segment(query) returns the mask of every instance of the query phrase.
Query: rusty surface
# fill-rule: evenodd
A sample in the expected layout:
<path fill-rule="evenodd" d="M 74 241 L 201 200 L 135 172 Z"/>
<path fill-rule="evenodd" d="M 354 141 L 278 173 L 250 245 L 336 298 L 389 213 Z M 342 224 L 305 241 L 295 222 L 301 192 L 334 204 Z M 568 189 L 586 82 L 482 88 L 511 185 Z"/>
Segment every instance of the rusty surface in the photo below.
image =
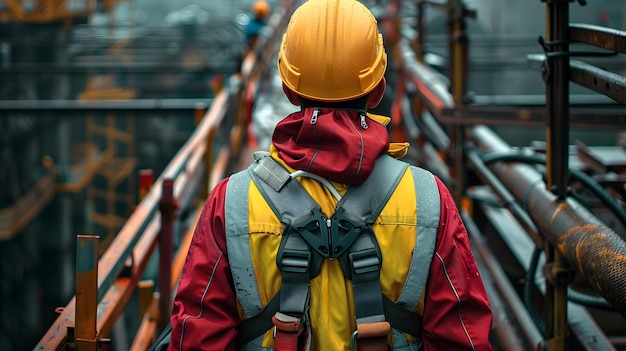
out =
<path fill-rule="evenodd" d="M 75 318 L 82 323 L 76 323 L 75 330 L 76 341 L 81 340 L 86 344 L 91 343 L 95 343 L 97 338 L 96 319 L 98 297 L 97 284 L 98 263 L 97 259 L 99 236 L 79 235 L 77 239 L 76 278 L 76 313 Z"/>
<path fill-rule="evenodd" d="M 621 30 L 588 24 L 576 23 L 571 23 L 569 26 L 570 35 L 572 40 L 575 41 L 587 43 L 595 46 L 609 50 L 617 51 L 622 53 L 626 53 L 626 32 Z"/>
<path fill-rule="evenodd" d="M 626 242 L 574 199 L 568 198 L 564 201 L 558 201 L 556 195 L 546 190 L 546 185 L 541 174 L 532 165 L 517 163 L 496 162 L 490 167 L 507 188 L 526 209 L 543 235 L 567 260 L 577 273 L 586 278 L 589 282 L 621 315 L 626 317 Z M 473 139 L 482 150 L 506 151 L 509 147 L 486 127 L 475 127 L 473 131 Z"/>

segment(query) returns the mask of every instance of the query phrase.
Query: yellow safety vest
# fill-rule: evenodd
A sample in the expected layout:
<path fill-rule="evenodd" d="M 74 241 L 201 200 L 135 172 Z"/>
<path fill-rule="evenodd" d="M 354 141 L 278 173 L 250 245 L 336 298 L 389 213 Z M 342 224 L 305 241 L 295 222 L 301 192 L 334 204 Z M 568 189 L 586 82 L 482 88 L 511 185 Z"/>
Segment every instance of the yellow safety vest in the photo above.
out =
<path fill-rule="evenodd" d="M 383 256 L 379 279 L 382 293 L 388 298 L 407 309 L 421 315 L 423 310 L 424 289 L 434 248 L 439 219 L 439 193 L 433 174 L 411 165 L 405 173 L 372 227 Z M 225 221 L 228 256 L 238 300 L 239 314 L 242 320 L 257 315 L 281 289 L 281 273 L 276 263 L 277 254 L 284 228 L 280 220 L 274 213 L 246 170 L 231 176 L 226 191 Z M 310 281 L 310 301 L 309 322 L 311 330 L 311 350 L 349 350 L 352 335 L 356 327 L 354 319 L 355 314 L 351 281 L 345 279 L 339 261 L 326 259 L 322 264 L 320 273 Z M 308 178 L 298 178 L 299 182 L 316 201 L 326 215 L 333 215 L 337 201 L 330 191 L 319 182 Z M 393 328 L 390 337 L 390 344 L 396 350 L 417 350 L 421 343 L 412 336 Z M 262 336 L 244 345 L 243 350 L 273 350 L 273 334 L 271 328 Z M 343 195 L 348 187 L 342 184 L 332 183 L 336 190 Z"/>

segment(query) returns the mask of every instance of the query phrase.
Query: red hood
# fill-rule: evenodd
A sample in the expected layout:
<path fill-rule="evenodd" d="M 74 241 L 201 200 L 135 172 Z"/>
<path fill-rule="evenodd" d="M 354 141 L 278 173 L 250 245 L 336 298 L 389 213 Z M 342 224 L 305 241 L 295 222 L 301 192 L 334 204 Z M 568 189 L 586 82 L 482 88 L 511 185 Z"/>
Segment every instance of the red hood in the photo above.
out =
<path fill-rule="evenodd" d="M 328 108 L 306 108 L 305 110 L 293 113 L 284 118 L 276 125 L 271 142 L 277 150 L 280 158 L 289 166 L 295 169 L 307 171 L 325 178 L 331 181 L 349 185 L 362 183 L 369 175 L 373 169 L 376 158 L 380 155 L 387 152 L 389 145 L 388 134 L 385 126 L 366 116 L 365 112 L 356 110 L 339 110 Z M 362 119 L 366 125 L 362 125 Z"/>

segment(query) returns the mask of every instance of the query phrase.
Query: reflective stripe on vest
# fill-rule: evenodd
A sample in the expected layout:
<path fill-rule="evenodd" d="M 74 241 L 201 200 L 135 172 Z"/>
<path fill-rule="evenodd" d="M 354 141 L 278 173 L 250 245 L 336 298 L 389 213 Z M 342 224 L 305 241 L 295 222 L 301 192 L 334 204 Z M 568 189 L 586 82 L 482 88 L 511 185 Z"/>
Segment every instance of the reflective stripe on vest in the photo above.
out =
<path fill-rule="evenodd" d="M 227 185 L 225 205 L 225 220 L 227 247 L 232 274 L 239 303 L 247 318 L 258 314 L 263 308 L 250 252 L 250 245 L 248 235 L 248 202 L 251 179 L 247 169 L 231 176 Z M 428 275 L 434 249 L 440 214 L 440 200 L 439 193 L 434 176 L 426 170 L 411 166 L 410 169 L 415 189 L 417 209 L 416 242 L 407 276 L 397 304 L 408 310 L 414 310 L 420 303 Z M 417 350 L 421 344 L 410 345 L 403 332 L 393 329 L 394 350 Z M 247 345 L 243 349 L 268 349 L 260 347 L 263 337 L 259 337 Z"/>
<path fill-rule="evenodd" d="M 247 170 L 231 175 L 227 185 L 225 203 L 225 230 L 228 258 L 234 282 L 236 292 L 244 312 L 248 318 L 257 314 L 261 311 L 263 307 L 259 293 L 255 274 L 250 254 L 250 244 L 248 238 L 249 233 L 248 226 L 248 195 L 251 179 Z"/>
<path fill-rule="evenodd" d="M 413 311 L 419 302 L 428 277 L 428 270 L 423 269 L 430 266 L 435 245 L 435 241 L 440 217 L 440 200 L 438 188 L 435 179 L 431 173 L 423 169 L 412 166 L 411 170 L 416 191 L 417 213 L 417 235 L 415 248 L 407 279 L 401 294 L 396 304 Z"/>

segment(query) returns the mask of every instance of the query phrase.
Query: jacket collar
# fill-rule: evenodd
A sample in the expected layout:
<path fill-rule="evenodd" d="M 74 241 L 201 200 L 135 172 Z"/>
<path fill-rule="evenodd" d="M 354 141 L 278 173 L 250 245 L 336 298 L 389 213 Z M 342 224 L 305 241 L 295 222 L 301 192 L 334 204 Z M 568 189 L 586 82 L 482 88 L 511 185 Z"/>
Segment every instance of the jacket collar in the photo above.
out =
<path fill-rule="evenodd" d="M 369 114 L 362 110 L 357 110 L 310 107 L 287 116 L 276 125 L 272 139 L 272 151 L 290 167 L 294 169 L 307 171 L 335 182 L 349 185 L 362 183 L 369 175 L 373 169 L 376 158 L 389 150 L 389 140 L 385 124 L 388 123 L 388 118 Z"/>

